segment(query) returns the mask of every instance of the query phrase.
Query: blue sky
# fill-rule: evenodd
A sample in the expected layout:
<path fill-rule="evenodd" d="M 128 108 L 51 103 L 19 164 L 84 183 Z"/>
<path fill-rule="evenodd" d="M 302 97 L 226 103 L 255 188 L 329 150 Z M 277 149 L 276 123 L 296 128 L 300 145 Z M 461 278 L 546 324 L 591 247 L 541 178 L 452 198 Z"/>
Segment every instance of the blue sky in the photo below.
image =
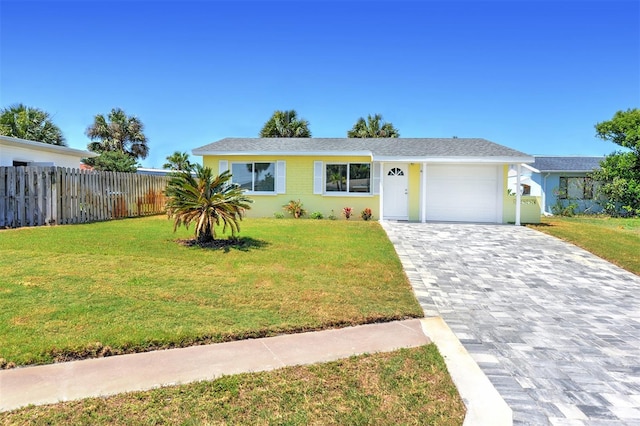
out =
<path fill-rule="evenodd" d="M 402 137 L 481 137 L 532 154 L 569 155 L 604 155 L 618 147 L 594 137 L 594 124 L 611 118 L 616 111 L 640 107 L 640 4 L 637 0 L 487 1 L 226 1 L 0 1 L 0 107 L 20 102 L 49 112 L 73 148 L 85 149 L 89 141 L 84 132 L 97 113 L 106 114 L 116 106 L 143 120 L 151 152 L 141 165 L 159 168 L 174 150 L 187 151 L 225 137 L 255 137 L 275 109 L 294 109 L 309 122 L 313 137 L 343 137 L 359 117 L 379 112 L 399 129 Z"/>

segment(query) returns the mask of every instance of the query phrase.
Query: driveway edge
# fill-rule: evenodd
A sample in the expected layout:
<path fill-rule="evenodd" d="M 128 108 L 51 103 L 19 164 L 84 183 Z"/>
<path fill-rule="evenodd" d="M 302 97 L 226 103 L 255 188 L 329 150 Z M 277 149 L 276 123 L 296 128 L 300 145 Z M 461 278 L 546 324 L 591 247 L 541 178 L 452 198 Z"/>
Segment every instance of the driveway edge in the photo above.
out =
<path fill-rule="evenodd" d="M 444 359 L 452 379 L 466 407 L 467 411 L 463 426 L 511 426 L 513 422 L 513 415 L 512 411 L 481 369 L 469 354 L 446 323 L 440 316 L 421 319 L 421 324 L 424 332 L 431 341 L 435 343 Z"/>

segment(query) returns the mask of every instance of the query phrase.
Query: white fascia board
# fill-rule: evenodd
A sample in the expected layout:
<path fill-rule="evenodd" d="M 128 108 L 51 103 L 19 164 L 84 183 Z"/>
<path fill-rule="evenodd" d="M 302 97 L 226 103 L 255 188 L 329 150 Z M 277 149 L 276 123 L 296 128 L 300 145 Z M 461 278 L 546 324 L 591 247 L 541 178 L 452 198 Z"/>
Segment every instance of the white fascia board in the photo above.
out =
<path fill-rule="evenodd" d="M 527 164 L 522 164 L 523 167 L 529 170 L 534 173 L 541 173 L 540 170 L 537 169 Z"/>
<path fill-rule="evenodd" d="M 566 170 L 541 170 L 540 173 L 588 173 L 598 169 L 582 170 L 568 170 L 564 169 Z"/>
<path fill-rule="evenodd" d="M 388 156 L 374 156 L 374 161 L 383 162 L 396 162 L 419 163 L 425 162 L 428 163 L 471 163 L 502 164 L 533 163 L 535 158 L 531 157 L 410 157 Z"/>
<path fill-rule="evenodd" d="M 27 140 L 5 136 L 0 136 L 0 144 L 22 148 L 35 148 L 42 151 L 46 151 L 61 154 L 66 154 L 78 156 L 85 158 L 97 157 L 99 154 L 88 151 L 82 150 L 40 142 Z"/>
<path fill-rule="evenodd" d="M 197 150 L 192 150 L 192 155 L 203 156 L 310 156 L 314 157 L 323 156 L 330 156 L 334 157 L 341 156 L 363 156 L 372 157 L 372 153 L 369 151 L 223 151 L 225 152 L 217 151 Z"/>

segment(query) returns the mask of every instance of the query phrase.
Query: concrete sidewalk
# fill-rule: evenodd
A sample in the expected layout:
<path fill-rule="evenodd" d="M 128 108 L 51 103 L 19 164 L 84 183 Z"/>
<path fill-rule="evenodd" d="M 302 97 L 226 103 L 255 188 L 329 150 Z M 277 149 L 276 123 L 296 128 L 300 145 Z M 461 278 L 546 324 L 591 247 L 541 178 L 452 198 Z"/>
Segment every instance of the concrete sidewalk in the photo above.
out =
<path fill-rule="evenodd" d="M 358 354 L 392 351 L 400 348 L 420 346 L 431 342 L 424 333 L 419 319 L 408 320 L 265 338 L 102 358 L 0 371 L 0 411 L 7 411 L 31 404 L 38 405 L 150 389 L 158 387 L 214 379 L 223 375 L 272 370 L 282 367 L 332 361 Z"/>

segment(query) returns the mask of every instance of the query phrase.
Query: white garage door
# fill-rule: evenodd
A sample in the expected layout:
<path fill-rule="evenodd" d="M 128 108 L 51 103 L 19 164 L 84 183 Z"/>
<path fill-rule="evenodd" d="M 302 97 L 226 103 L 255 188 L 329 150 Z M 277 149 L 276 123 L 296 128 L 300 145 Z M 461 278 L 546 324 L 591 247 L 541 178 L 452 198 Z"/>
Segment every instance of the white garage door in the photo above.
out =
<path fill-rule="evenodd" d="M 501 203 L 499 203 L 499 190 L 498 181 L 501 175 L 499 166 L 469 165 L 434 165 L 428 164 L 426 170 L 426 219 L 438 221 L 493 222 L 501 222 Z"/>

